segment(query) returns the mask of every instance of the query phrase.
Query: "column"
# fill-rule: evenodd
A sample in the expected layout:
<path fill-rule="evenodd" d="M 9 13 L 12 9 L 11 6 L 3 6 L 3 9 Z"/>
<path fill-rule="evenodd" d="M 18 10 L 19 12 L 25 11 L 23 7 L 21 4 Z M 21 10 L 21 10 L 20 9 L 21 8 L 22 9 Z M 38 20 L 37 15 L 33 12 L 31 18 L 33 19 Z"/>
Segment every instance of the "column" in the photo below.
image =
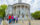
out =
<path fill-rule="evenodd" d="M 30 11 L 28 8 L 28 17 L 31 21 Z"/>
<path fill-rule="evenodd" d="M 17 13 L 17 9 L 18 7 L 16 5 L 16 17 L 18 14 Z"/>
<path fill-rule="evenodd" d="M 14 8 L 15 8 L 14 6 L 12 10 L 13 15 L 14 17 Z"/>
<path fill-rule="evenodd" d="M 20 17 L 19 15 L 20 19 L 22 19 L 22 8 L 20 4 Z"/>
<path fill-rule="evenodd" d="M 26 10 L 27 10 L 24 5 L 24 19 L 25 21 L 27 19 L 26 14 Z"/>
<path fill-rule="evenodd" d="M 21 7 L 16 6 L 16 16 L 20 15 L 19 14 L 19 8 Z"/>

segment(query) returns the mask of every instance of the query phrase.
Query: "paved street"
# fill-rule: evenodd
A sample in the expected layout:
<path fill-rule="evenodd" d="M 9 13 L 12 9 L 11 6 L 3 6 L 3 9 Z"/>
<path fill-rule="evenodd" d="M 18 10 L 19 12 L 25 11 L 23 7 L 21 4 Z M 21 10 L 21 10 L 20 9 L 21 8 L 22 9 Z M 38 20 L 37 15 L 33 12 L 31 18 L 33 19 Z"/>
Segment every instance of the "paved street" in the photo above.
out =
<path fill-rule="evenodd" d="M 11 25 L 22 25 L 20 24 L 16 23 L 18 24 L 8 24 Z"/>

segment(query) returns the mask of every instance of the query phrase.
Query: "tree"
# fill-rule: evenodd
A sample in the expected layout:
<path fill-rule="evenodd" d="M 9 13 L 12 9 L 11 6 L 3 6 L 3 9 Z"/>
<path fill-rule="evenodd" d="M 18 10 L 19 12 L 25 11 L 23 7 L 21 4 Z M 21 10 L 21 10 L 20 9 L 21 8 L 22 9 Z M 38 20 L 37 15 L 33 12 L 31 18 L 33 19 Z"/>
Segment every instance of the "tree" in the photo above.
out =
<path fill-rule="evenodd" d="M 7 7 L 7 5 L 3 4 L 5 5 L 1 5 L 2 9 L 4 9 L 4 11 Z"/>
<path fill-rule="evenodd" d="M 3 18 L 2 14 L 3 14 L 1 6 L 0 7 L 0 18 Z"/>
<path fill-rule="evenodd" d="M 33 13 L 32 12 L 31 16 L 36 19 L 40 19 L 40 11 L 37 11 Z"/>
<path fill-rule="evenodd" d="M 5 16 L 5 10 L 7 7 L 7 5 L 3 4 L 2 6 L 1 4 L 0 13 L 0 17 L 4 18 Z"/>

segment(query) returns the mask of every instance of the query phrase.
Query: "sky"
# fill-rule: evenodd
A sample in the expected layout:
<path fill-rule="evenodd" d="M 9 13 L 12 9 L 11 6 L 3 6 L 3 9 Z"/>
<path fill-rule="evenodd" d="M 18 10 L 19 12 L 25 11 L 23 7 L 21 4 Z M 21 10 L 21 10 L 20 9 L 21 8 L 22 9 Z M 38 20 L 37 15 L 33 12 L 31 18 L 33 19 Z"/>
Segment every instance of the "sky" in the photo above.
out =
<path fill-rule="evenodd" d="M 36 11 L 40 10 L 40 0 L 22 0 L 22 3 L 26 3 L 30 4 L 30 12 L 32 13 Z M 19 0 L 0 0 L 0 6 L 1 4 L 5 4 L 9 5 L 10 4 L 11 5 L 19 2 L 17 1 Z"/>

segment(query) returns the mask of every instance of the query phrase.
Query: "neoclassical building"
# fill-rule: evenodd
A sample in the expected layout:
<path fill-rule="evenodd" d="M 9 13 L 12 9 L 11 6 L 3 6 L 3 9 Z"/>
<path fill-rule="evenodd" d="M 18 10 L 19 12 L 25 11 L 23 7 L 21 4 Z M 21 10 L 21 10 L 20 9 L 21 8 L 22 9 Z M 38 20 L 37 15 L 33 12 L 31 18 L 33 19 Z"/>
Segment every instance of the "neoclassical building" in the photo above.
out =
<path fill-rule="evenodd" d="M 26 3 L 21 3 L 21 0 L 17 1 L 20 3 L 16 3 L 12 5 L 8 5 L 8 8 L 6 10 L 6 17 L 4 18 L 8 18 L 8 15 L 12 16 L 16 16 L 20 19 L 22 19 L 27 20 L 28 18 L 31 19 L 30 12 L 30 5 Z"/>

